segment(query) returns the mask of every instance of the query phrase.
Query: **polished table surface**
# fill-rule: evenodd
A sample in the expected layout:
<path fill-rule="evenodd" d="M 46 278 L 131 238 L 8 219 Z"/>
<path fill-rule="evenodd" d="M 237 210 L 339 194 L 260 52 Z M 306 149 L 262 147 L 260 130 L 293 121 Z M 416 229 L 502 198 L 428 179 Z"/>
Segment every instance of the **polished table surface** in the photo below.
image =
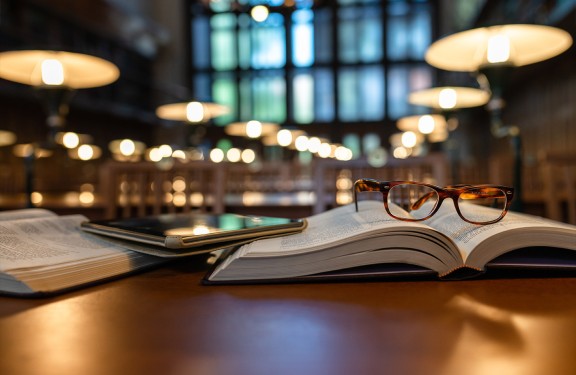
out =
<path fill-rule="evenodd" d="M 576 278 L 526 278 L 459 281 L 387 281 L 356 283 L 214 286 L 199 285 L 204 272 L 193 258 L 179 263 L 50 298 L 34 299 L 0 298 L 0 374 L 235 374 L 472 374 L 576 374 Z"/>

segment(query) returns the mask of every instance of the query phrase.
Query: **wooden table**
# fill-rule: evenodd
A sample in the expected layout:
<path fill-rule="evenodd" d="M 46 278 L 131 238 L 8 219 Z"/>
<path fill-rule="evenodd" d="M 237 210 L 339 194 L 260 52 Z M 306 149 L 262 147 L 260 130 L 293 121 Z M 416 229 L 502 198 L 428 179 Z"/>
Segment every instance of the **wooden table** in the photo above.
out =
<path fill-rule="evenodd" d="M 233 286 L 200 286 L 202 271 L 192 258 L 177 264 L 51 298 L 33 299 L 0 298 L 0 374 L 179 374 L 257 375 L 312 374 L 576 374 L 576 278 L 534 278 L 462 281 L 395 281 L 352 283 Z"/>

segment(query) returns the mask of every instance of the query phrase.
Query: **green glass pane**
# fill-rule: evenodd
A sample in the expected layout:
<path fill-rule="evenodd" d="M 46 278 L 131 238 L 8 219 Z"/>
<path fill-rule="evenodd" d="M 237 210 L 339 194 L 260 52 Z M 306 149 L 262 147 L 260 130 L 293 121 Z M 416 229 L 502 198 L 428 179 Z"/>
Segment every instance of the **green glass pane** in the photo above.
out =
<path fill-rule="evenodd" d="M 295 122 L 303 124 L 314 122 L 314 83 L 311 74 L 297 74 L 293 80 L 293 96 L 294 114 L 293 114 Z"/>
<path fill-rule="evenodd" d="M 281 77 L 260 77 L 254 78 L 252 84 L 254 99 L 254 118 L 263 121 L 280 122 L 284 122 L 286 118 L 286 97 L 285 80 Z"/>
<path fill-rule="evenodd" d="M 333 40 L 332 35 L 333 35 L 332 26 L 333 14 L 331 9 L 317 9 L 314 13 L 314 57 L 317 62 L 327 63 L 332 61 Z"/>
<path fill-rule="evenodd" d="M 383 69 L 379 66 L 368 66 L 370 67 L 360 68 L 358 73 L 359 87 L 359 95 L 361 99 L 359 103 L 359 116 L 361 120 L 370 121 L 375 121 L 384 119 L 385 115 L 385 82 Z"/>
<path fill-rule="evenodd" d="M 300 67 L 306 67 L 312 65 L 314 61 L 314 30 L 312 25 L 313 13 L 311 10 L 298 10 L 293 13 L 292 17 L 293 21 L 292 28 L 292 61 L 295 66 Z"/>
<path fill-rule="evenodd" d="M 229 114 L 217 117 L 213 120 L 216 125 L 225 125 L 233 121 L 237 112 L 238 104 L 236 85 L 233 79 L 227 78 L 219 78 L 214 81 L 213 86 L 213 97 L 215 102 L 229 107 L 231 110 Z"/>
<path fill-rule="evenodd" d="M 212 17 L 210 22 L 212 27 L 211 40 L 211 59 L 213 69 L 220 71 L 227 70 L 234 70 L 238 64 L 236 50 L 237 52 L 237 45 L 235 32 L 236 16 L 232 14 L 220 14 Z"/>
<path fill-rule="evenodd" d="M 233 146 L 232 141 L 226 138 L 222 138 L 224 139 L 221 139 L 217 142 L 216 147 L 224 151 L 225 152 L 232 148 Z"/>
<path fill-rule="evenodd" d="M 252 68 L 257 69 L 264 69 L 285 67 L 286 57 L 285 30 L 283 26 L 271 26 L 269 27 L 261 27 L 253 28 L 251 37 L 252 45 Z"/>
<path fill-rule="evenodd" d="M 383 57 L 383 30 L 382 26 L 381 11 L 377 8 L 371 7 L 363 10 L 363 17 L 357 20 L 358 36 L 357 44 L 359 49 L 358 53 L 361 61 L 364 62 L 379 62 Z"/>
<path fill-rule="evenodd" d="M 338 114 L 341 121 L 354 121 L 358 120 L 358 99 L 359 99 L 357 87 L 357 79 L 356 72 L 352 69 L 348 68 L 340 69 L 338 83 L 338 91 L 339 95 L 338 100 Z"/>
<path fill-rule="evenodd" d="M 212 41 L 212 54 L 211 52 L 212 67 L 216 70 L 220 71 L 227 70 L 232 70 L 236 68 L 237 64 L 236 53 L 236 45 L 233 31 L 221 30 L 219 31 L 213 31 L 211 37 Z"/>
<path fill-rule="evenodd" d="M 343 137 L 342 144 L 346 147 L 352 151 L 353 157 L 353 158 L 357 158 L 361 156 L 362 152 L 361 147 L 361 143 L 360 139 L 358 135 L 353 133 L 348 133 L 350 134 L 345 134 Z"/>
<path fill-rule="evenodd" d="M 238 47 L 239 67 L 242 69 L 250 69 L 251 54 L 252 52 L 251 33 L 249 29 L 250 21 L 249 15 L 245 14 L 241 14 L 238 19 L 239 23 L 238 38 Z"/>
<path fill-rule="evenodd" d="M 316 121 L 330 122 L 334 120 L 335 116 L 335 108 L 334 99 L 335 95 L 334 82 L 334 75 L 333 70 L 326 68 L 315 69 L 314 76 L 314 96 L 315 118 Z"/>
<path fill-rule="evenodd" d="M 356 63 L 358 60 L 358 45 L 357 14 L 357 8 L 342 8 L 339 12 L 339 21 L 338 28 L 339 26 L 338 41 L 338 53 L 340 61 L 346 63 Z"/>

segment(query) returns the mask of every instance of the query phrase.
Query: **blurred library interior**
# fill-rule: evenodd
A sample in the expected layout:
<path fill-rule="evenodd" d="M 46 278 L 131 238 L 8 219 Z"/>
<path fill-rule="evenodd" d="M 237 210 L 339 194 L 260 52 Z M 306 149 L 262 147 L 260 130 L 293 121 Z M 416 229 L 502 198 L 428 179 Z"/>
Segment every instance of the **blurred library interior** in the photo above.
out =
<path fill-rule="evenodd" d="M 576 48 L 572 42 L 576 31 L 576 0 L 431 1 L 423 0 L 97 0 L 0 0 L 0 211 L 35 206 L 62 213 L 79 212 L 93 219 L 196 210 L 302 217 L 353 201 L 352 184 L 358 178 L 423 181 L 442 186 L 454 184 L 502 184 L 516 188 L 514 209 L 576 224 Z"/>

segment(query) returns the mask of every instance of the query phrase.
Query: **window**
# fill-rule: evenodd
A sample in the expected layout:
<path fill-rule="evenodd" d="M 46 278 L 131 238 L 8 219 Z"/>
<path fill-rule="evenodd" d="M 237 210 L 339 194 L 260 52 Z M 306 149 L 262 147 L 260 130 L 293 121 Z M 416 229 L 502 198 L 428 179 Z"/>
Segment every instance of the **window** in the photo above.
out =
<path fill-rule="evenodd" d="M 191 59 L 192 84 L 195 96 L 228 105 L 233 110 L 229 115 L 216 119 L 216 124 L 225 125 L 232 121 L 260 120 L 302 126 L 309 124 L 324 124 L 371 123 L 389 121 L 411 114 L 414 109 L 407 103 L 407 95 L 414 90 L 429 87 L 432 82 L 431 68 L 424 62 L 424 54 L 432 39 L 432 2 L 424 0 L 340 0 L 320 3 L 317 7 L 312 0 L 292 0 L 293 6 L 284 6 L 284 0 L 220 0 L 209 2 L 210 8 L 200 2 L 190 1 Z M 269 16 L 263 21 L 257 22 L 249 15 L 252 7 L 264 4 L 269 8 Z"/>

